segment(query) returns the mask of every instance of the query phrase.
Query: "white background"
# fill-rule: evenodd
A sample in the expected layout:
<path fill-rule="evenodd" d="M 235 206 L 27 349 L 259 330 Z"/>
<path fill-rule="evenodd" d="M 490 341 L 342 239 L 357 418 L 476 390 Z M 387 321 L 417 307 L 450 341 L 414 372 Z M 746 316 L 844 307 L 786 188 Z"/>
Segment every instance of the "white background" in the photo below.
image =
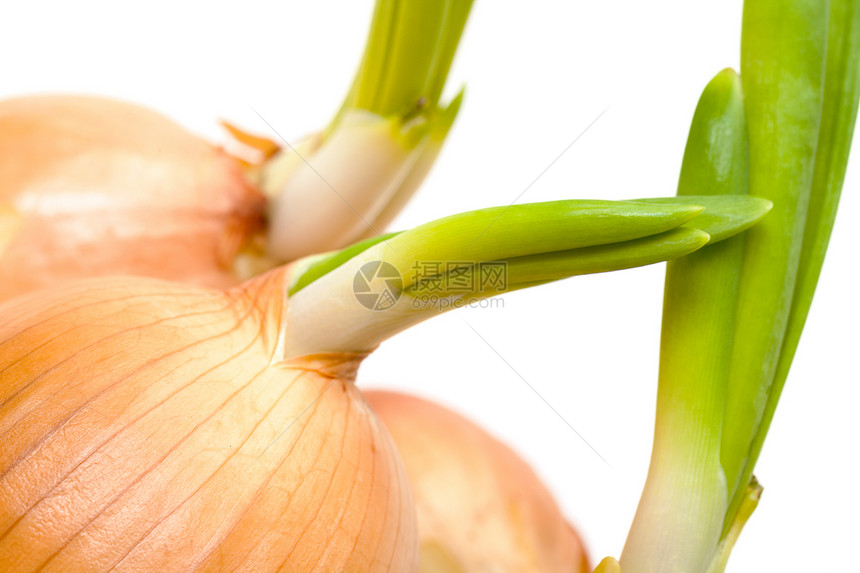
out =
<path fill-rule="evenodd" d="M 673 194 L 688 126 L 701 89 L 718 70 L 738 64 L 741 0 L 697 2 L 650 0 L 526 2 L 477 1 L 449 79 L 449 94 L 466 82 L 467 98 L 441 159 L 418 196 L 394 225 L 400 229 L 458 211 L 513 202 L 532 182 L 521 202 L 581 197 L 617 199 Z M 593 559 L 619 554 L 645 478 L 653 425 L 663 265 L 619 273 L 577 278 L 504 297 L 504 308 L 459 310 L 419 326 L 385 343 L 360 371 L 360 385 L 399 388 L 439 400 L 467 414 L 513 446 L 535 467 L 587 541 Z M 225 117 L 249 129 L 267 133 L 254 108 L 291 141 L 326 124 L 345 94 L 363 47 L 373 1 L 179 3 L 160 0 L 135 4 L 78 0 L 74 2 L 6 2 L 0 15 L 0 97 L 48 90 L 99 93 L 136 101 L 161 110 L 210 140 L 224 139 L 214 120 Z M 854 158 L 847 177 L 840 214 L 809 322 L 756 473 L 766 490 L 734 553 L 728 571 L 849 571 L 855 541 L 860 538 L 857 445 L 860 436 L 858 354 L 858 236 L 860 161 Z M 532 392 L 511 367 L 534 387 L 609 461 L 606 465 Z M 534 181 L 603 110 L 605 115 L 536 181 Z M 466 323 L 478 331 L 511 366 L 502 361 Z"/>

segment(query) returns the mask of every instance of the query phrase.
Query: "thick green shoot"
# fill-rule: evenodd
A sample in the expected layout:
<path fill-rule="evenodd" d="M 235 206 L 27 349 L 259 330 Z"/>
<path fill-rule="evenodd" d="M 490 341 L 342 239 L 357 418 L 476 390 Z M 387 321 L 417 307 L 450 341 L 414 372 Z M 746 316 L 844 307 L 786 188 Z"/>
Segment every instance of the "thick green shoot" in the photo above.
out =
<path fill-rule="evenodd" d="M 729 496 L 719 454 L 732 346 L 733 327 L 744 238 L 743 234 L 671 262 L 667 265 L 654 447 L 646 486 L 621 559 L 625 572 L 698 572 L 717 554 Z M 723 70 L 707 85 L 700 99 L 690 129 L 676 197 L 663 200 L 702 200 L 692 194 L 709 196 L 737 206 L 762 200 L 748 196 L 749 146 L 740 77 L 732 70 Z M 732 207 L 714 214 L 725 214 L 729 223 L 744 212 L 733 213 Z M 698 218 L 689 223 L 697 226 Z"/>

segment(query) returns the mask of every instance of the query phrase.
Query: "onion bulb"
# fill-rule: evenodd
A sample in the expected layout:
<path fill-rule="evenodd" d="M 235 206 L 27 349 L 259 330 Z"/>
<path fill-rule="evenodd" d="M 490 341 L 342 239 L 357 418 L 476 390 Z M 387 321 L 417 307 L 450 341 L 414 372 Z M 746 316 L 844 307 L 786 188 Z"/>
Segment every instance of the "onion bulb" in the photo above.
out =
<path fill-rule="evenodd" d="M 74 283 L 71 287 L 24 296 L 0 306 L 0 485 L 0 569 L 11 571 L 200 570 L 291 571 L 409 571 L 415 568 L 417 549 L 413 507 L 408 482 L 390 437 L 355 387 L 352 380 L 361 355 L 315 355 L 284 362 L 275 357 L 283 318 L 286 271 L 279 269 L 232 290 L 215 291 L 151 279 L 111 278 Z"/>
<path fill-rule="evenodd" d="M 282 149 L 275 143 L 225 124 L 237 143 L 236 152 L 254 159 L 247 162 L 205 142 L 156 112 L 131 104 L 97 97 L 48 95 L 0 101 L 0 300 L 72 279 L 109 275 L 151 276 L 217 288 L 228 287 L 284 262 L 347 245 L 386 226 L 415 191 L 435 160 L 459 108 L 459 96 L 447 108 L 435 107 L 420 119 L 384 118 L 364 109 L 340 113 L 336 128 L 307 139 L 303 144 Z"/>
<path fill-rule="evenodd" d="M 583 546 L 575 531 L 566 521 L 554 499 L 529 466 L 509 448 L 470 421 L 439 405 L 413 396 L 383 391 L 366 391 L 365 396 L 391 433 L 405 464 L 415 498 L 420 549 L 420 571 L 456 573 L 476 571 L 535 572 L 586 572 L 590 570 Z"/>
<path fill-rule="evenodd" d="M 96 97 L 40 96 L 0 101 L 0 299 L 71 279 L 110 274 L 146 275 L 220 287 L 237 283 L 232 267 L 238 254 L 262 227 L 265 199 L 258 190 L 247 182 L 240 164 L 226 153 L 194 136 L 161 115 L 135 105 Z M 14 228 L 2 212 L 17 214 Z"/>

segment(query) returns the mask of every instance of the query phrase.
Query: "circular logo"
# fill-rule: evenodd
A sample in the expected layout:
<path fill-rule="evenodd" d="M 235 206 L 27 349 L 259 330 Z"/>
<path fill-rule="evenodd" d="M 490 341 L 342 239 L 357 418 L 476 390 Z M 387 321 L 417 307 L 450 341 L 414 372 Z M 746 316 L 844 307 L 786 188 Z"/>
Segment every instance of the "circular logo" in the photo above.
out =
<path fill-rule="evenodd" d="M 361 266 L 354 276 L 353 289 L 356 300 L 363 306 L 371 310 L 385 310 L 394 306 L 400 297 L 403 286 L 402 278 L 398 270 L 392 265 L 383 261 L 370 261 Z"/>

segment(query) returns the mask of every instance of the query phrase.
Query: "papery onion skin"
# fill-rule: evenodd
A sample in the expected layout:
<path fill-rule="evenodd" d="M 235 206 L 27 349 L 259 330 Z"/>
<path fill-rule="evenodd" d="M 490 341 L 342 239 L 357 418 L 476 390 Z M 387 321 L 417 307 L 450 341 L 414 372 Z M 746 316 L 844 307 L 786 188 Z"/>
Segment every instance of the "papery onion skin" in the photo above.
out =
<path fill-rule="evenodd" d="M 114 278 L 70 283 L 67 288 L 33 293 L 0 306 L 0 570 L 103 571 L 112 568 L 129 571 L 245 570 L 252 571 L 413 571 L 417 566 L 417 541 L 410 488 L 392 440 L 351 381 L 360 356 L 320 355 L 284 364 L 275 359 L 284 306 L 286 272 L 278 269 L 225 293 L 153 279 Z"/>
<path fill-rule="evenodd" d="M 478 571 L 586 573 L 591 571 L 584 548 L 577 534 L 565 519 L 554 499 L 529 466 L 508 447 L 465 418 L 437 404 L 413 396 L 385 391 L 371 390 L 364 392 L 367 400 L 391 432 L 406 467 L 414 493 L 419 535 L 421 572 L 460 573 Z"/>
<path fill-rule="evenodd" d="M 21 224 L 0 254 L 0 300 L 74 278 L 127 274 L 158 277 L 215 287 L 233 286 L 238 282 L 231 269 L 238 251 L 262 229 L 265 197 L 246 180 L 241 163 L 156 112 L 128 103 L 103 98 L 61 95 L 44 95 L 0 101 L 0 205 L 19 213 Z"/>

